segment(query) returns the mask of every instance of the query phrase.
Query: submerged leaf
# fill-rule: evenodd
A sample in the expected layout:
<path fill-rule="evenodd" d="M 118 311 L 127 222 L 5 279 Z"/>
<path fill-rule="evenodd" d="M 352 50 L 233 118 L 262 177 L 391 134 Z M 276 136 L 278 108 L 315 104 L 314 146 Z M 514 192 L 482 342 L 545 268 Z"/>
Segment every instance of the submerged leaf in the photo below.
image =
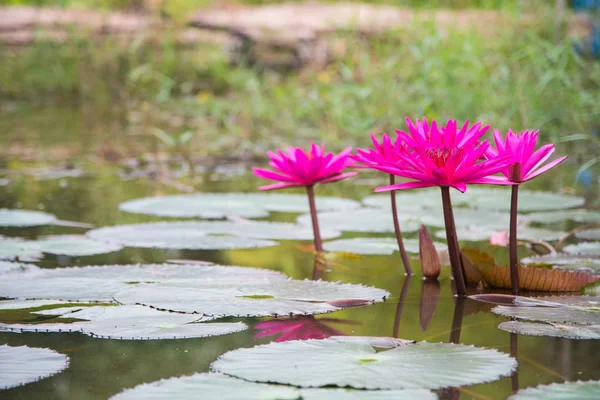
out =
<path fill-rule="evenodd" d="M 547 385 L 540 385 L 536 387 L 527 388 L 519 390 L 516 394 L 510 397 L 509 400 L 592 400 L 597 399 L 600 391 L 600 381 L 588 381 L 586 382 L 579 381 L 575 382 L 555 383 Z"/>
<path fill-rule="evenodd" d="M 13 347 L 6 345 L 0 345 L 0 390 L 23 385 L 40 380 L 55 374 L 67 368 L 69 364 L 69 360 L 67 356 L 45 348 L 33 348 L 26 346 Z"/>
<path fill-rule="evenodd" d="M 26 227 L 48 225 L 52 224 L 57 219 L 54 215 L 38 211 L 11 209 L 6 209 L 0 208 L 0 227 Z"/>
<path fill-rule="evenodd" d="M 600 277 L 592 275 L 583 271 L 572 271 L 553 269 L 549 269 L 538 267 L 529 267 L 518 265 L 518 271 L 520 284 L 520 288 L 524 290 L 541 291 L 557 291 L 561 292 L 578 291 L 587 285 L 596 282 Z M 470 249 L 463 249 L 462 253 L 468 257 L 486 282 L 492 286 L 500 288 L 511 288 L 510 269 L 509 265 L 497 266 L 490 255 L 483 256 L 481 251 Z M 465 263 L 466 276 L 468 281 L 473 282 L 473 275 Z"/>
<path fill-rule="evenodd" d="M 600 339 L 600 325 L 596 326 L 586 326 L 559 324 L 532 323 L 528 322 L 512 321 L 507 321 L 500 324 L 498 328 L 511 333 L 533 336 L 547 336 L 579 340 L 586 339 Z"/>
<path fill-rule="evenodd" d="M 366 389 L 436 389 L 446 387 L 467 385 L 490 381 L 509 374 L 516 366 L 516 360 L 493 349 L 485 349 L 455 344 L 432 343 L 422 342 L 397 347 L 390 350 L 377 352 L 368 340 L 348 337 L 331 337 L 321 340 L 293 341 L 263 345 L 248 349 L 238 349 L 224 354 L 211 365 L 214 370 L 247 380 L 261 382 L 272 382 L 303 387 L 339 386 Z"/>
<path fill-rule="evenodd" d="M 256 218 L 269 216 L 269 211 L 294 212 L 309 212 L 307 196 L 299 194 L 253 193 L 200 193 L 192 194 L 144 198 L 127 201 L 119 206 L 120 210 L 134 213 L 170 217 L 224 218 L 230 215 L 235 215 L 247 218 Z M 359 203 L 353 200 L 331 197 L 319 196 L 316 201 L 318 210 L 322 211 L 331 210 L 350 210 L 358 207 Z"/>
<path fill-rule="evenodd" d="M 360 391 L 347 389 L 299 389 L 287 386 L 249 382 L 222 374 L 214 373 L 205 373 L 167 379 L 140 385 L 111 397 L 111 400 L 155 400 L 169 398 L 185 400 L 198 399 L 200 393 L 203 399 L 212 400 L 414 400 L 429 400 L 438 398 L 435 394 L 427 390 Z"/>

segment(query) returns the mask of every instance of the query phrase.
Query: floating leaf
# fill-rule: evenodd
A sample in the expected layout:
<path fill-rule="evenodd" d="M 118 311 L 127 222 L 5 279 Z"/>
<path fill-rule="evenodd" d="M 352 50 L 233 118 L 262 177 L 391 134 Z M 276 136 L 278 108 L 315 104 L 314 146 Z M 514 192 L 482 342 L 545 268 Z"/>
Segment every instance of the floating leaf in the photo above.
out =
<path fill-rule="evenodd" d="M 221 335 L 242 331 L 248 328 L 242 322 L 232 323 L 206 323 L 213 318 L 204 318 L 194 315 L 181 314 L 158 311 L 147 307 L 132 305 L 134 306 L 114 306 L 72 307 L 46 310 L 37 313 L 45 315 L 58 315 L 62 317 L 55 319 L 56 323 L 28 324 L 0 324 L 0 331 L 26 332 L 74 332 L 78 331 L 99 338 L 109 339 L 142 340 L 175 339 L 196 338 Z M 81 320 L 82 322 L 60 323 L 61 318 Z"/>
<path fill-rule="evenodd" d="M 556 268 L 560 269 L 575 270 L 585 270 L 596 273 L 600 272 L 600 258 L 587 258 L 569 254 L 558 253 L 539 256 L 528 257 L 521 260 L 521 264 L 546 265 L 551 265 Z"/>
<path fill-rule="evenodd" d="M 276 245 L 278 243 L 266 239 L 302 240 L 313 240 L 313 232 L 311 227 L 289 223 L 254 221 L 246 223 L 241 223 L 222 221 L 200 221 L 198 222 L 163 222 L 114 226 L 91 230 L 86 234 L 92 239 L 134 247 L 177 249 L 195 249 L 199 250 L 265 247 Z M 340 235 L 339 231 L 321 230 L 322 239 L 331 239 Z"/>
<path fill-rule="evenodd" d="M 519 240 L 532 241 L 542 240 L 547 241 L 557 240 L 563 237 L 568 233 L 565 232 L 525 226 L 519 226 L 517 235 Z M 491 239 L 493 235 L 497 234 L 499 231 L 495 228 L 473 226 L 468 228 L 457 228 L 457 236 L 460 241 L 486 241 Z M 441 238 L 445 238 L 445 231 L 437 231 L 436 237 Z"/>
<path fill-rule="evenodd" d="M 353 303 L 358 300 L 374 302 L 382 300 L 390 294 L 385 290 L 359 285 L 307 280 L 301 281 L 287 280 L 270 282 L 266 284 L 222 284 L 218 286 L 188 282 L 158 285 L 154 284 L 140 284 L 115 294 L 115 299 L 121 303 L 130 304 L 138 303 L 156 308 L 188 313 L 202 313 L 216 317 L 229 316 L 249 316 L 304 315 L 326 313 L 341 309 L 340 304 L 331 301 L 352 299 Z"/>
<path fill-rule="evenodd" d="M 52 224 L 56 221 L 56 217 L 54 215 L 38 211 L 10 209 L 0 209 L 0 227 L 26 227 L 47 225 Z"/>
<path fill-rule="evenodd" d="M 510 397 L 509 400 L 592 400 L 597 399 L 600 391 L 600 381 L 588 381 L 586 382 L 579 381 L 575 382 L 555 383 L 548 385 L 540 385 L 536 387 L 523 389 L 519 390 L 516 394 Z"/>
<path fill-rule="evenodd" d="M 426 209 L 441 208 L 442 204 L 440 189 L 424 189 L 416 191 L 396 191 L 396 201 L 400 210 L 407 209 L 415 210 L 416 209 Z M 386 193 L 368 196 L 363 199 L 363 204 L 367 206 L 387 209 L 391 208 L 390 195 Z"/>
<path fill-rule="evenodd" d="M 369 208 L 347 211 L 324 212 L 318 214 L 320 227 L 344 231 L 363 232 L 372 232 L 387 233 L 394 232 L 393 220 L 388 210 Z M 419 222 L 412 214 L 405 210 L 399 210 L 399 219 L 403 232 L 416 232 L 419 228 Z M 311 226 L 311 216 L 308 214 L 297 217 L 297 222 L 304 226 Z"/>
<path fill-rule="evenodd" d="M 21 239 L 4 238 L 0 238 L 0 259 L 10 260 L 18 258 L 21 259 L 36 259 L 43 258 L 43 254 L 39 250 L 28 245 L 29 242 Z"/>
<path fill-rule="evenodd" d="M 144 282 L 164 282 L 173 281 L 183 284 L 193 282 L 197 285 L 226 285 L 263 283 L 280 280 L 288 280 L 287 276 L 281 273 L 269 270 L 239 267 L 228 267 L 213 265 L 204 266 L 199 265 L 155 264 L 145 265 L 121 265 L 77 267 L 50 269 L 42 269 L 33 266 L 21 271 L 17 271 L 4 275 L 0 282 L 0 297 L 5 297 L 25 299 L 50 299 L 80 301 L 100 301 L 111 302 L 115 293 Z"/>
<path fill-rule="evenodd" d="M 549 269 L 538 267 L 526 267 L 519 264 L 518 268 L 520 288 L 524 290 L 541 291 L 557 291 L 564 292 L 581 290 L 584 286 L 596 282 L 600 277 L 592 275 L 583 271 L 573 271 L 553 269 Z M 462 249 L 462 253 L 471 261 L 486 282 L 492 286 L 500 288 L 511 288 L 510 269 L 509 265 L 497 266 L 491 256 L 483 256 L 481 251 L 470 249 Z M 474 282 L 474 278 L 470 272 L 472 271 L 465 271 L 469 282 Z"/>
<path fill-rule="evenodd" d="M 584 256 L 591 256 L 600 257 L 600 241 L 595 242 L 586 242 L 575 244 L 569 245 L 564 247 L 563 251 L 569 254 Z"/>
<path fill-rule="evenodd" d="M 494 313 L 509 317 L 532 321 L 546 322 L 556 324 L 594 325 L 600 325 L 600 312 L 596 311 L 588 311 L 583 309 L 567 308 L 541 307 L 516 307 L 498 306 L 492 309 Z"/>
<path fill-rule="evenodd" d="M 73 235 L 60 235 L 56 236 L 49 236 L 36 241 L 27 242 L 29 246 L 42 252 L 52 254 L 72 256 L 72 257 L 87 256 L 99 254 L 104 254 L 121 250 L 122 246 L 115 244 L 111 244 L 90 239 L 83 236 Z"/>
<path fill-rule="evenodd" d="M 289 279 L 286 275 L 272 271 L 238 267 L 164 264 L 160 265 L 128 265 L 50 269 L 35 268 L 27 271 L 4 274 L 0 284 L 0 297 L 27 299 L 50 299 L 84 301 L 118 301 L 125 304 L 142 304 L 164 309 L 184 312 L 217 315 L 251 315 L 260 316 L 323 313 L 342 309 L 327 302 L 343 300 L 381 301 L 390 294 L 385 290 L 358 285 L 318 281 L 297 281 Z"/>
<path fill-rule="evenodd" d="M 532 336 L 545 336 L 556 337 L 579 340 L 586 339 L 600 339 L 600 326 L 584 326 L 560 324 L 550 324 L 534 323 L 515 321 L 502 322 L 498 327 L 502 330 L 513 333 Z"/>
<path fill-rule="evenodd" d="M 422 399 L 426 400 L 438 398 L 435 394 L 426 390 L 363 391 L 343 389 L 298 389 L 293 387 L 250 382 L 217 373 L 206 373 L 168 379 L 141 385 L 113 396 L 110 400 L 149 400 L 170 398 L 183 399 L 197 399 L 200 392 L 203 398 L 225 400 L 360 400 L 397 400 Z"/>
<path fill-rule="evenodd" d="M 270 211 L 293 212 L 309 212 L 307 196 L 298 194 L 236 193 L 200 193 L 192 194 L 158 197 L 150 197 L 127 201 L 119 206 L 120 210 L 134 213 L 170 217 L 224 218 L 230 215 L 235 215 L 250 218 L 268 217 Z M 318 210 L 322 211 L 331 210 L 349 210 L 359 207 L 359 203 L 352 200 L 339 198 L 319 196 L 316 201 Z"/>
<path fill-rule="evenodd" d="M 487 210 L 457 208 L 454 210 L 455 222 L 457 229 L 472 230 L 483 230 L 488 231 L 493 230 L 494 232 L 505 229 L 509 226 L 510 220 L 510 214 L 507 212 L 499 212 Z M 443 211 L 440 209 L 434 209 L 429 211 L 424 215 L 419 218 L 425 225 L 442 228 L 446 227 L 445 226 Z M 519 216 L 518 222 L 522 225 L 528 221 L 525 216 Z M 463 240 L 460 234 L 458 239 Z"/>
<path fill-rule="evenodd" d="M 584 230 L 577 232 L 576 232 L 575 236 L 580 239 L 587 240 L 594 240 L 599 241 L 600 239 L 600 229 L 587 229 L 589 230 Z"/>
<path fill-rule="evenodd" d="M 441 267 L 440 261 L 437 250 L 425 225 L 421 225 L 419 236 L 419 257 L 422 270 L 423 276 L 429 279 L 436 279 L 440 275 Z"/>
<path fill-rule="evenodd" d="M 548 192 L 519 190 L 519 210 L 523 212 L 529 211 L 560 210 L 577 207 L 583 205 L 585 201 L 585 198 Z M 463 194 L 458 194 L 453 196 L 453 201 L 462 202 L 470 207 L 491 210 L 510 211 L 510 203 L 511 188 L 485 188 L 473 187 Z"/>
<path fill-rule="evenodd" d="M 395 238 L 377 238 L 359 237 L 361 238 L 342 239 L 326 242 L 324 244 L 325 251 L 342 252 L 349 252 L 366 255 L 388 255 L 398 251 L 398 244 Z M 417 254 L 419 250 L 419 244 L 417 240 L 413 239 L 404 239 L 404 245 L 407 252 Z M 446 247 L 443 243 L 435 243 L 439 249 Z"/>
<path fill-rule="evenodd" d="M 0 389 L 6 389 L 31 383 L 55 374 L 67 368 L 69 364 L 69 360 L 67 356 L 58 353 L 50 349 L 42 348 L 33 348 L 26 346 L 13 347 L 6 345 L 0 345 Z"/>
<path fill-rule="evenodd" d="M 377 352 L 366 338 L 352 340 L 345 337 L 332 337 L 324 340 L 291 341 L 280 343 L 272 343 L 248 349 L 238 349 L 224 354 L 212 364 L 214 370 L 247 380 L 261 382 L 272 382 L 303 387 L 334 386 L 373 389 L 436 389 L 446 387 L 468 385 L 490 381 L 509 374 L 516 366 L 516 360 L 493 349 L 485 349 L 455 344 L 431 343 L 423 342 L 397 347 L 390 350 Z"/>
<path fill-rule="evenodd" d="M 542 223 L 553 223 L 566 221 L 570 220 L 583 223 L 587 223 L 600 222 L 600 212 L 578 209 L 574 210 L 558 210 L 550 212 L 540 212 L 527 214 L 527 218 L 533 222 Z"/>

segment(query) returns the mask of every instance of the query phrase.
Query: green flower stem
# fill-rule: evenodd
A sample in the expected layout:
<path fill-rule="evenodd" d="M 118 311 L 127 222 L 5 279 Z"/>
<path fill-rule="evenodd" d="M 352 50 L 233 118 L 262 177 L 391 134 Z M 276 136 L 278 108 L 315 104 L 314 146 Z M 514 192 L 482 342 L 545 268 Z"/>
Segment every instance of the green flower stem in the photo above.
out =
<path fill-rule="evenodd" d="M 456 289 L 456 293 L 458 297 L 466 297 L 467 294 L 462 265 L 460 254 L 460 250 L 458 242 L 450 194 L 449 187 L 442 185 L 441 190 L 447 241 L 450 261 Z"/>
<path fill-rule="evenodd" d="M 409 259 L 404 246 L 400 224 L 398 219 L 396 197 L 395 191 L 390 191 L 391 199 L 391 205 L 393 218 L 394 228 L 395 233 L 400 253 L 405 270 L 407 275 L 413 275 L 413 274 Z M 395 185 L 395 176 L 390 173 L 389 178 L 390 185 Z"/>

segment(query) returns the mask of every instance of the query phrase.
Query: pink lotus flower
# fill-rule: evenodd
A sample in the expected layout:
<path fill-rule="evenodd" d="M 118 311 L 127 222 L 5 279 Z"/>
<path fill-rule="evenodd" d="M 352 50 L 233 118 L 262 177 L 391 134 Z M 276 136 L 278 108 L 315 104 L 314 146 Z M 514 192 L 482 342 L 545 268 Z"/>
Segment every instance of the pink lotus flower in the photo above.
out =
<path fill-rule="evenodd" d="M 261 338 L 281 334 L 275 341 L 282 342 L 292 340 L 323 339 L 332 336 L 346 336 L 343 332 L 327 326 L 325 322 L 342 323 L 347 323 L 347 321 L 323 318 L 317 319 L 312 316 L 302 316 L 291 319 L 276 320 L 261 322 L 254 326 L 254 329 L 261 330 L 254 337 Z"/>
<path fill-rule="evenodd" d="M 515 183 L 520 183 L 532 179 L 541 174 L 547 171 L 565 160 L 567 156 L 562 157 L 552 161 L 547 164 L 542 166 L 554 152 L 555 148 L 554 144 L 546 144 L 534 152 L 538 135 L 538 131 L 526 131 L 519 134 L 514 134 L 510 129 L 507 133 L 505 140 L 499 131 L 495 130 L 494 137 L 496 148 L 490 147 L 486 151 L 485 156 L 489 161 L 499 156 L 506 155 L 510 157 L 510 162 L 508 167 L 501 171 L 509 180 Z"/>
<path fill-rule="evenodd" d="M 389 162 L 394 163 L 399 161 L 399 154 L 406 150 L 406 145 L 399 135 L 393 143 L 391 139 L 385 132 L 382 137 L 382 141 L 380 144 L 379 142 L 374 134 L 371 134 L 371 139 L 373 143 L 374 149 L 357 149 L 357 154 L 350 157 L 360 164 L 353 166 L 356 168 L 369 168 L 378 169 L 378 166 Z"/>
<path fill-rule="evenodd" d="M 267 153 L 271 161 L 269 164 L 276 172 L 270 170 L 259 168 L 252 168 L 255 175 L 262 178 L 280 182 L 275 184 L 260 187 L 259 190 L 271 190 L 297 186 L 310 186 L 319 183 L 327 183 L 354 176 L 358 172 L 341 173 L 346 168 L 354 164 L 350 157 L 351 147 L 347 148 L 340 153 L 336 155 L 332 153 L 325 153 L 324 145 L 318 146 L 313 141 L 310 151 L 306 152 L 299 148 L 290 147 L 286 153 L 279 149 L 276 154 L 272 152 Z"/>
<path fill-rule="evenodd" d="M 398 154 L 398 162 L 378 166 L 379 170 L 414 180 L 409 182 L 375 188 L 375 192 L 436 186 L 445 187 L 452 187 L 464 193 L 468 184 L 511 184 L 504 178 L 490 176 L 507 168 L 510 161 L 508 155 L 504 155 L 488 160 L 481 160 L 490 147 L 489 141 L 478 142 L 488 127 L 480 128 L 480 122 L 469 128 L 467 123 L 458 131 L 456 121 L 449 121 L 445 126 L 439 127 L 435 121 L 428 125 L 426 119 L 422 122 L 416 121 L 416 125 L 407 120 L 411 134 L 400 131 L 396 131 L 409 146 L 409 150 Z"/>

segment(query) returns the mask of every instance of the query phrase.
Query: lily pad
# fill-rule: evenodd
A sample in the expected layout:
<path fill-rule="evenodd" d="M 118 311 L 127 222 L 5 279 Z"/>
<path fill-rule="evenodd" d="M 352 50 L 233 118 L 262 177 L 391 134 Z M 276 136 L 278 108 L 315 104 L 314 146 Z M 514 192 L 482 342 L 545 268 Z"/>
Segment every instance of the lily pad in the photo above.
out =
<path fill-rule="evenodd" d="M 526 264 L 551 265 L 557 269 L 578 270 L 585 270 L 595 272 L 600 272 L 600 258 L 582 257 L 574 255 L 561 253 L 557 253 L 555 254 L 551 254 L 540 256 L 527 257 L 521 260 L 521 264 Z"/>
<path fill-rule="evenodd" d="M 141 399 L 148 400 L 169 398 L 186 399 L 197 399 L 200 392 L 203 399 L 226 400 L 319 400 L 323 399 L 340 400 L 380 400 L 437 399 L 437 395 L 427 390 L 377 391 L 363 391 L 340 389 L 298 389 L 293 387 L 250 382 L 217 373 L 205 373 L 167 379 L 140 385 L 111 397 L 111 400 L 130 400 Z"/>
<path fill-rule="evenodd" d="M 275 314 L 314 314 L 335 311 L 344 307 L 337 304 L 332 305 L 327 302 L 351 299 L 360 299 L 366 301 L 381 301 L 390 294 L 385 290 L 358 285 L 318 281 L 297 281 L 289 279 L 286 275 L 272 271 L 238 267 L 166 264 L 162 265 L 128 265 L 50 269 L 37 268 L 21 273 L 17 272 L 5 274 L 0 282 L 0 297 L 24 299 L 49 299 L 83 301 L 100 301 L 111 302 L 115 300 L 125 304 L 142 304 L 164 309 L 221 316 L 226 315 L 254 315 L 267 316 Z"/>
<path fill-rule="evenodd" d="M 576 233 L 575 236 L 580 239 L 587 240 L 594 240 L 599 241 L 600 239 L 600 229 L 590 229 L 586 230 L 583 230 Z"/>
<path fill-rule="evenodd" d="M 318 213 L 319 225 L 323 228 L 345 231 L 362 232 L 379 232 L 381 233 L 394 232 L 393 220 L 389 211 L 375 208 L 366 208 L 356 210 Z M 403 210 L 399 210 L 399 217 L 400 223 L 403 232 L 413 232 L 418 231 L 420 224 L 418 218 Z M 297 222 L 302 225 L 309 226 L 312 224 L 310 214 L 299 216 Z"/>
<path fill-rule="evenodd" d="M 573 209 L 571 210 L 558 210 L 550 212 L 539 212 L 527 214 L 527 218 L 533 222 L 542 223 L 553 223 L 571 220 L 576 222 L 587 223 L 600 222 L 600 212 L 581 209 Z"/>
<path fill-rule="evenodd" d="M 269 216 L 269 211 L 294 212 L 309 212 L 307 195 L 295 194 L 238 193 L 200 193 L 181 195 L 143 198 L 125 202 L 119 206 L 120 210 L 134 213 L 170 217 L 224 218 L 230 215 L 235 215 L 248 218 L 256 218 Z M 329 210 L 348 210 L 360 207 L 359 203 L 348 199 L 319 196 L 316 201 L 318 210 L 322 211 Z"/>
<path fill-rule="evenodd" d="M 567 195 L 549 192 L 535 191 L 519 190 L 519 197 L 518 202 L 520 212 L 552 210 L 562 210 L 581 206 L 585 203 L 585 199 L 581 197 Z M 464 194 L 453 196 L 453 202 L 456 197 L 458 202 L 462 202 L 470 207 L 489 210 L 510 211 L 510 202 L 511 188 L 492 188 L 476 187 L 470 188 Z"/>
<path fill-rule="evenodd" d="M 0 389 L 6 389 L 31 383 L 55 374 L 67 368 L 69 364 L 69 360 L 67 356 L 45 348 L 33 348 L 26 346 L 13 347 L 6 345 L 0 345 Z"/>
<path fill-rule="evenodd" d="M 0 227 L 24 227 L 39 226 L 53 224 L 57 219 L 54 215 L 43 212 L 26 210 L 10 209 L 0 209 Z"/>
<path fill-rule="evenodd" d="M 596 326 L 587 326 L 560 324 L 554 324 L 536 323 L 516 321 L 508 321 L 500 324 L 498 328 L 511 333 L 533 336 L 547 336 L 579 340 L 586 339 L 600 339 L 600 325 Z"/>
<path fill-rule="evenodd" d="M 396 200 L 400 213 L 404 209 L 414 210 L 419 209 L 441 208 L 442 204 L 441 194 L 440 190 L 436 188 L 437 189 L 423 189 L 411 191 L 396 191 Z M 391 208 L 390 194 L 386 193 L 385 193 L 368 196 L 363 199 L 363 204 L 370 207 L 375 207 L 389 209 Z M 454 203 L 456 203 L 454 193 L 452 199 Z"/>
<path fill-rule="evenodd" d="M 326 242 L 324 244 L 325 251 L 336 252 L 347 252 L 368 255 L 388 255 L 398 251 L 398 244 L 395 238 L 379 238 L 359 237 L 361 238 L 342 239 Z M 419 253 L 419 243 L 417 239 L 404 239 L 403 242 L 407 252 L 417 254 Z M 440 249 L 444 248 L 446 244 L 436 243 L 436 247 Z"/>
<path fill-rule="evenodd" d="M 593 400 L 597 399 L 600 392 L 600 381 L 579 381 L 575 382 L 555 383 L 547 385 L 540 385 L 536 387 L 523 389 L 519 390 L 516 394 L 510 397 L 509 400 Z"/>
<path fill-rule="evenodd" d="M 569 245 L 564 247 L 563 251 L 569 254 L 584 256 L 589 256 L 600 257 L 600 240 L 595 242 L 586 242 L 575 244 Z"/>
<path fill-rule="evenodd" d="M 565 236 L 565 232 L 525 226 L 520 226 L 517 231 L 518 240 L 533 241 L 539 240 L 550 241 L 557 240 Z M 491 228 L 484 226 L 481 227 L 473 226 L 466 228 L 457 228 L 457 235 L 459 240 L 464 241 L 482 241 L 489 240 L 493 234 L 497 233 L 498 229 Z M 445 231 L 439 231 L 434 235 L 439 238 L 445 238 Z M 506 230 L 508 225 L 503 228 Z"/>
<path fill-rule="evenodd" d="M 214 370 L 246 380 L 260 382 L 272 382 L 303 387 L 341 386 L 362 389 L 437 389 L 447 387 L 461 386 L 492 381 L 509 374 L 516 368 L 517 362 L 509 356 L 492 349 L 486 349 L 456 344 L 432 343 L 422 342 L 401 346 L 388 350 L 379 352 L 364 338 L 360 340 L 348 340 L 344 337 L 332 337 L 321 340 L 290 341 L 257 346 L 253 348 L 235 350 L 224 354 L 211 365 Z"/>
<path fill-rule="evenodd" d="M 242 322 L 232 323 L 208 323 L 212 318 L 203 317 L 195 315 L 178 314 L 155 310 L 147 307 L 132 305 L 130 306 L 112 306 L 74 307 L 44 310 L 43 315 L 57 315 L 56 323 L 28 324 L 0 324 L 0 331 L 25 332 L 74 332 L 78 331 L 99 338 L 128 340 L 148 340 L 196 338 L 221 335 L 242 331 L 248 328 Z M 60 323 L 60 318 L 77 319 L 81 322 Z"/>
<path fill-rule="evenodd" d="M 0 238 L 0 259 L 10 260 L 18 258 L 21 259 L 36 259 L 43 258 L 43 254 L 38 250 L 28 245 L 31 242 L 20 239 L 4 238 Z"/>
<path fill-rule="evenodd" d="M 32 265 L 18 263 L 16 262 L 0 261 L 0 275 L 7 273 L 14 272 L 23 271 L 28 268 L 38 268 Z"/>
<path fill-rule="evenodd" d="M 565 308 L 541 307 L 517 307 L 497 306 L 491 310 L 497 314 L 509 317 L 530 321 L 546 322 L 556 324 L 571 324 L 583 326 L 590 325 L 600 325 L 600 312 L 596 311 L 588 311 L 583 309 Z"/>
<path fill-rule="evenodd" d="M 279 243 L 264 239 L 301 240 L 313 240 L 313 234 L 312 227 L 289 223 L 255 221 L 244 223 L 221 221 L 203 221 L 199 222 L 164 222 L 114 226 L 92 230 L 86 233 L 92 239 L 133 247 L 176 249 L 191 249 L 200 250 L 250 248 L 274 246 Z M 341 234 L 337 231 L 329 230 L 322 230 L 321 234 L 323 239 L 335 238 Z"/>
<path fill-rule="evenodd" d="M 157 308 L 187 313 L 200 313 L 216 317 L 229 316 L 249 317 L 254 316 L 305 315 L 326 313 L 345 308 L 335 301 L 350 299 L 358 299 L 371 302 L 382 301 L 390 294 L 384 290 L 360 285 L 308 280 L 301 281 L 288 280 L 271 282 L 264 284 L 233 284 L 216 286 L 189 282 L 154 284 L 139 284 L 114 295 L 118 302 L 128 304 L 141 304 Z"/>

